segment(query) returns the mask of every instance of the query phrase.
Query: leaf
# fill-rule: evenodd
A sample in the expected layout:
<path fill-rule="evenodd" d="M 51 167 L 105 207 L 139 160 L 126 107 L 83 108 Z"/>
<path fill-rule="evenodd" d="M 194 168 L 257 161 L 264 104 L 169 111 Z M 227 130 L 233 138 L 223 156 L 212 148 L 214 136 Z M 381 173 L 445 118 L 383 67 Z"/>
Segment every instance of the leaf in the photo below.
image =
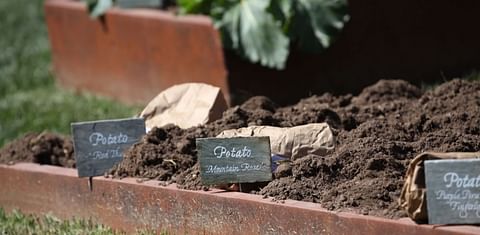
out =
<path fill-rule="evenodd" d="M 84 0 L 86 3 L 88 12 L 89 12 L 90 15 L 91 13 L 95 7 L 97 3 L 97 0 Z"/>
<path fill-rule="evenodd" d="M 113 6 L 113 0 L 98 0 L 94 2 L 90 1 L 89 0 L 88 5 L 90 13 L 90 17 L 95 18 L 100 17 L 98 16 L 104 15 L 107 10 Z"/>
<path fill-rule="evenodd" d="M 343 28 L 348 19 L 347 8 L 347 4 L 346 0 L 295 0 L 296 5 L 295 8 L 296 13 L 293 20 L 293 25 L 291 31 L 291 36 L 294 37 L 301 50 L 315 52 L 321 51 L 330 46 L 334 38 Z"/>
<path fill-rule="evenodd" d="M 223 47 L 235 50 L 239 54 L 247 58 L 252 62 L 261 64 L 268 67 L 280 69 L 284 68 L 289 52 L 290 41 L 301 50 L 308 52 L 320 52 L 331 45 L 334 39 L 343 28 L 348 19 L 347 8 L 347 0 L 178 0 L 182 13 L 197 13 L 209 15 L 212 19 L 215 27 L 221 31 Z"/>
<path fill-rule="evenodd" d="M 274 16 L 274 17 L 282 22 L 284 22 L 288 21 L 291 17 L 293 13 L 292 4 L 292 0 L 273 0 L 270 5 L 269 10 Z"/>
<path fill-rule="evenodd" d="M 202 13 L 202 5 L 204 5 L 206 1 L 204 0 L 177 0 L 178 5 L 180 14 L 198 13 Z"/>
<path fill-rule="evenodd" d="M 286 60 L 288 56 L 289 39 L 282 32 L 280 23 L 277 23 L 272 15 L 266 10 L 269 5 L 269 1 L 265 0 L 241 0 L 235 5 L 231 7 L 225 13 L 219 25 L 220 29 L 228 38 L 233 48 L 242 51 L 242 54 L 255 63 L 260 62 L 260 64 L 273 68 L 282 69 L 285 67 Z"/>
<path fill-rule="evenodd" d="M 212 19 L 217 20 L 221 19 L 221 17 L 225 13 L 225 9 L 228 5 L 232 5 L 231 2 L 239 0 L 177 0 L 178 5 L 180 14 L 200 14 L 209 15 Z"/>
<path fill-rule="evenodd" d="M 231 8 L 230 10 L 225 13 L 220 21 L 215 23 L 216 27 L 220 29 L 222 33 L 224 44 L 225 47 L 240 50 L 241 50 L 239 29 L 240 25 L 240 11 L 236 9 L 240 7 L 236 5 L 236 8 Z"/>

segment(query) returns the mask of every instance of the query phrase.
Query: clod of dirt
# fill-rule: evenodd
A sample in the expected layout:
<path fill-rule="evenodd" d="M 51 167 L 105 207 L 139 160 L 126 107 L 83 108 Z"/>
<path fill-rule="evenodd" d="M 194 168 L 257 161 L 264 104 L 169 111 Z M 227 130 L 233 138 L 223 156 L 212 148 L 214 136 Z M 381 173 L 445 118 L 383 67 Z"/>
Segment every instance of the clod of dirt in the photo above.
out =
<path fill-rule="evenodd" d="M 29 162 L 73 168 L 75 167 L 75 161 L 73 153 L 73 144 L 70 138 L 55 134 L 45 132 L 40 134 L 32 133 L 27 134 L 24 136 L 5 145 L 0 151 L 0 163 L 7 164 L 13 164 L 19 162 Z"/>
<path fill-rule="evenodd" d="M 286 161 L 285 162 L 281 162 L 277 167 L 274 173 L 275 178 L 280 178 L 285 177 L 291 175 L 292 171 L 292 166 L 290 162 Z"/>

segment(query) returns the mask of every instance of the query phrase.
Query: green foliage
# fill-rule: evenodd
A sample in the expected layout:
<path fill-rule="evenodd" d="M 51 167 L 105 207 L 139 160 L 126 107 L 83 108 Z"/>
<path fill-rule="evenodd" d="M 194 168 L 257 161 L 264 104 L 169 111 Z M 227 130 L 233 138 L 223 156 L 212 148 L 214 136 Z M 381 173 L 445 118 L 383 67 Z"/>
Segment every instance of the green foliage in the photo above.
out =
<path fill-rule="evenodd" d="M 343 28 L 345 23 L 348 19 L 346 4 L 346 2 L 334 0 L 295 0 L 293 7 L 296 11 L 291 20 L 291 24 L 290 37 L 294 39 L 298 44 L 299 49 L 308 52 L 320 52 L 331 45 L 335 35 L 339 33 Z"/>
<path fill-rule="evenodd" d="M 181 6 L 180 11 L 181 14 L 196 13 L 201 13 L 210 12 L 211 8 L 213 7 L 212 5 L 212 1 L 198 0 L 177 0 L 177 3 Z"/>
<path fill-rule="evenodd" d="M 93 18 L 96 18 L 104 14 L 107 10 L 113 6 L 113 0 L 86 0 L 88 11 L 90 12 L 90 16 Z"/>
<path fill-rule="evenodd" d="M 235 50 L 238 54 L 254 62 L 270 68 L 284 69 L 289 53 L 290 48 L 296 48 L 302 51 L 313 53 L 320 52 L 329 47 L 337 34 L 341 31 L 348 20 L 347 5 L 347 0 L 177 0 L 180 14 L 202 14 L 209 15 L 213 20 L 216 27 L 220 30 L 224 47 Z M 86 0 L 90 15 L 95 18 L 101 15 L 114 4 L 115 0 Z"/>
<path fill-rule="evenodd" d="M 337 34 L 342 30 L 348 18 L 346 0 L 178 0 L 181 14 L 205 14 L 211 16 L 215 25 L 221 31 L 223 43 L 226 48 L 234 49 L 239 54 L 247 58 L 252 62 L 261 64 L 271 68 L 283 69 L 285 65 L 291 47 L 307 52 L 320 52 L 329 47 Z"/>
<path fill-rule="evenodd" d="M 224 37 L 228 37 L 231 43 L 231 47 L 241 52 L 254 63 L 260 62 L 264 66 L 282 69 L 285 65 L 288 54 L 289 39 L 278 26 L 272 14 L 267 14 L 268 1 L 250 0 L 243 0 L 224 13 L 222 20 L 217 23 L 218 27 L 222 30 Z"/>

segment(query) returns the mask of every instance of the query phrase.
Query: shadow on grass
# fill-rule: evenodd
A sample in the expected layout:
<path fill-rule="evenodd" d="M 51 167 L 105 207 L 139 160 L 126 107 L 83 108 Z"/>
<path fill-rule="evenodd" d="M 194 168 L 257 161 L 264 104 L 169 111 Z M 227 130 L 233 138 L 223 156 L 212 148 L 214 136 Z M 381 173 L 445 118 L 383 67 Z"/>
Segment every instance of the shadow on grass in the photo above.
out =
<path fill-rule="evenodd" d="M 52 85 L 31 90 L 21 91 L 8 95 L 0 99 L 0 140 L 0 146 L 3 146 L 6 142 L 18 137 L 28 132 L 36 132 L 49 131 L 70 134 L 70 122 L 132 117 L 140 109 L 123 105 L 119 103 L 106 99 L 87 94 L 76 95 L 71 92 L 58 89 Z"/>

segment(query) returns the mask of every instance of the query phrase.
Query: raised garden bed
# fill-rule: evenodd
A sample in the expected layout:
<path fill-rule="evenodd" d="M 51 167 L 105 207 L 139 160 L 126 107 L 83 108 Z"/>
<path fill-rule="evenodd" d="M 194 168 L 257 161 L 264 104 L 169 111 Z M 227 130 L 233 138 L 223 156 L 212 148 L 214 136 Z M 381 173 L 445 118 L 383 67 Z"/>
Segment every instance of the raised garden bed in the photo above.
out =
<path fill-rule="evenodd" d="M 149 228 L 159 231 L 166 231 L 176 234 L 345 234 L 400 234 L 423 235 L 430 234 L 445 235 L 480 234 L 480 228 L 473 226 L 445 226 L 417 225 L 408 219 L 393 220 L 347 213 L 339 213 L 325 210 L 317 204 L 290 200 L 275 202 L 262 196 L 235 192 L 226 192 L 218 190 L 206 191 L 191 191 L 178 189 L 175 185 L 158 186 L 159 181 L 150 181 L 139 183 L 133 178 L 118 180 L 95 177 L 93 181 L 93 191 L 89 190 L 86 179 L 77 178 L 76 170 L 28 163 L 23 163 L 12 166 L 0 165 L 0 205 L 8 210 L 16 208 L 24 212 L 40 214 L 50 213 L 61 218 L 91 218 L 100 223 L 131 232 L 137 229 Z"/>
<path fill-rule="evenodd" d="M 121 185 L 132 185 L 132 182 L 150 180 L 132 189 L 119 189 L 119 193 L 130 192 L 117 196 L 105 192 L 104 199 L 126 200 L 125 204 L 136 205 L 136 200 L 130 199 L 137 189 L 148 198 L 145 205 L 130 206 L 126 214 L 143 212 L 148 207 L 158 208 L 155 203 L 179 203 L 177 207 L 167 204 L 166 208 L 174 208 L 174 216 L 185 224 L 192 223 L 202 224 L 202 214 L 219 226 L 221 221 L 232 221 L 221 226 L 230 226 L 236 231 L 248 222 L 273 224 L 287 233 L 291 223 L 305 223 L 319 230 L 337 232 L 366 229 L 383 233 L 376 221 L 388 221 L 389 226 L 401 226 L 397 219 L 406 216 L 398 207 L 397 202 L 408 162 L 416 155 L 425 151 L 455 151 L 474 152 L 480 150 L 480 81 L 453 80 L 425 92 L 402 80 L 381 81 L 357 95 L 333 96 L 329 94 L 307 98 L 292 106 L 279 108 L 266 97 L 256 97 L 241 105 L 227 110 L 222 118 L 206 125 L 184 130 L 174 126 L 155 128 L 125 154 L 124 160 L 110 171 L 111 175 L 118 178 L 133 177 L 122 181 L 99 178 L 93 183 L 93 192 L 88 192 L 87 179 L 77 179 L 74 170 L 35 165 L 33 170 L 39 179 L 34 179 L 22 165 L 1 168 L 10 172 L 27 172 L 32 183 L 66 173 L 75 186 L 64 186 L 71 183 L 52 183 L 52 187 L 65 187 L 66 192 L 52 188 L 55 197 L 81 190 L 85 193 L 77 193 L 63 199 L 73 204 L 84 203 L 82 195 L 95 195 L 102 184 Z M 240 193 L 221 193 L 217 190 L 206 192 L 177 190 L 174 184 L 183 189 L 204 189 L 199 180 L 195 143 L 195 138 L 216 136 L 222 130 L 254 125 L 292 126 L 326 121 L 336 132 L 337 144 L 335 151 L 324 156 L 305 156 L 289 163 L 291 167 L 267 185 L 253 190 L 254 196 Z M 41 138 L 34 137 L 27 141 L 15 141 L 0 151 L 0 162 L 8 163 L 28 160 L 41 163 L 42 155 L 48 159 L 54 152 L 63 153 L 66 159 L 71 158 L 70 143 L 51 138 L 39 145 Z M 196 209 L 192 212 L 188 203 L 174 197 L 184 198 L 182 195 L 195 195 L 190 200 L 209 205 L 200 194 L 219 199 L 211 204 L 214 209 L 222 211 L 213 217 L 206 211 L 196 214 Z M 221 195 L 243 195 L 247 198 L 258 199 L 263 203 L 258 213 L 250 207 L 247 214 L 236 214 L 245 199 L 224 199 Z M 11 198 L 18 194 L 19 199 L 30 193 L 18 191 L 33 188 L 11 181 L 2 190 L 8 191 Z M 291 207 L 282 205 L 305 205 L 301 211 L 314 219 L 297 219 L 289 211 Z M 395 232 L 411 234 L 433 228 L 427 226 L 407 225 L 412 227 L 398 228 Z M 339 215 L 343 215 L 347 218 L 353 217 L 362 223 L 370 224 L 365 228 L 359 228 L 347 221 L 344 228 Z M 89 207 L 79 206 L 79 214 L 99 218 L 95 209 L 84 209 Z M 24 199 L 27 205 L 35 205 L 35 197 L 43 197 L 43 192 Z M 264 229 L 250 224 L 246 231 L 266 233 Z M 166 211 L 162 209 L 146 214 L 145 220 Z M 174 194 L 173 199 L 161 195 L 163 189 Z M 204 231 L 224 233 L 224 231 L 203 226 Z M 275 210 L 264 212 L 263 205 L 274 205 Z M 152 186 L 159 194 L 142 192 Z M 350 215 L 343 212 L 370 215 L 365 217 Z M 277 202 L 273 203 L 261 197 L 273 197 Z M 391 219 L 374 219 L 370 216 L 386 217 Z M 314 227 L 323 222 L 327 227 Z M 456 227 L 448 227 L 446 231 L 451 229 L 457 233 Z M 341 226 L 331 228 L 337 221 Z M 304 233 L 312 230 L 295 230 Z M 12 180 L 22 177 L 12 175 Z M 41 151 L 44 147 L 53 151 Z M 35 189 L 31 194 L 43 191 Z M 107 202 L 97 204 L 101 208 Z M 263 216 L 256 220 L 257 213 Z M 170 186 L 160 188 L 158 184 Z M 223 208 L 230 208 L 225 214 Z M 299 200 L 294 203 L 287 199 Z M 18 176 L 23 173 L 11 173 Z M 166 224 L 175 223 L 167 220 Z"/>

